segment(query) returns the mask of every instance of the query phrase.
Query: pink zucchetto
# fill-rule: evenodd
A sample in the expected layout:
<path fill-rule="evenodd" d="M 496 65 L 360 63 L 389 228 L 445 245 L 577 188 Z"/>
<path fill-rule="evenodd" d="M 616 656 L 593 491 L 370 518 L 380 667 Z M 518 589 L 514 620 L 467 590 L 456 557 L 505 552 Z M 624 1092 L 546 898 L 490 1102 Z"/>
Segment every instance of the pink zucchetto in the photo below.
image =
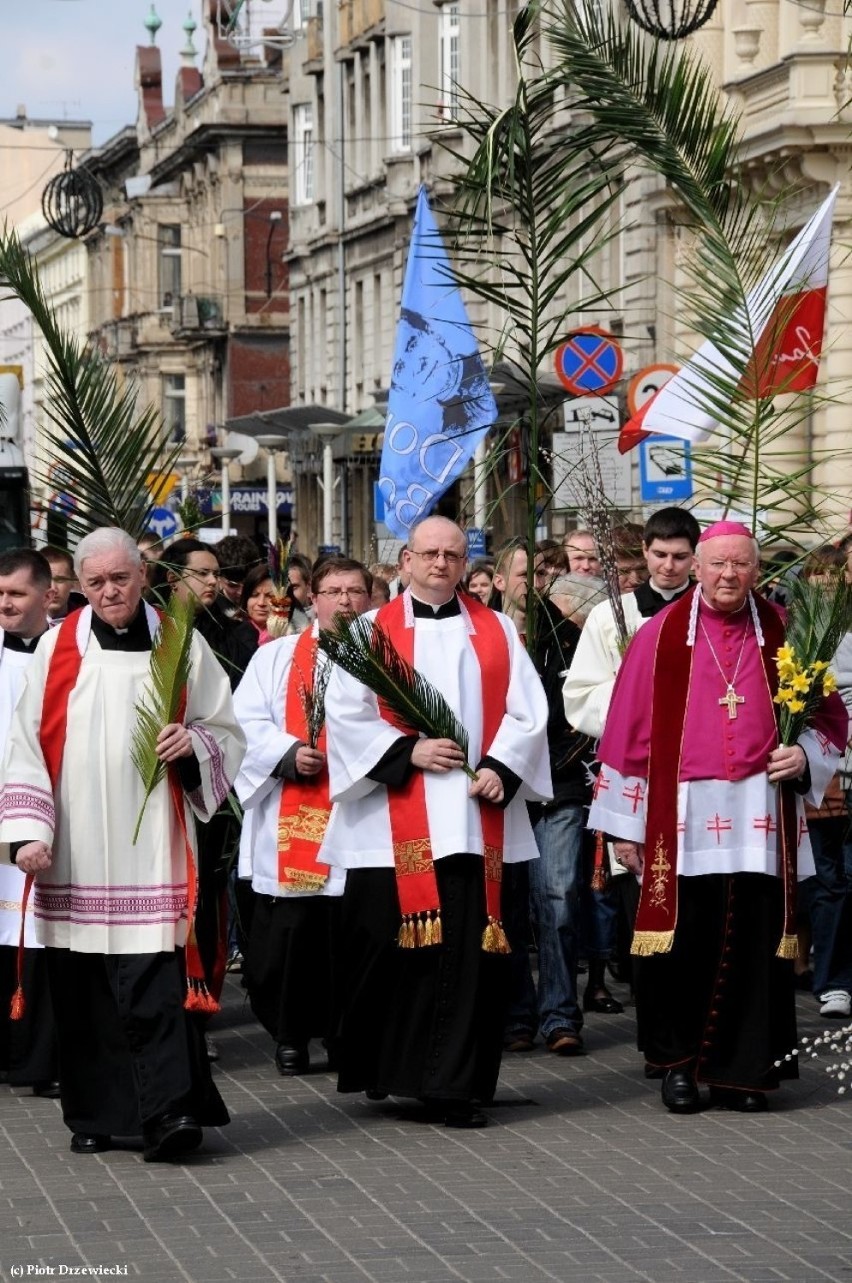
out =
<path fill-rule="evenodd" d="M 723 520 L 713 524 L 703 531 L 698 540 L 699 544 L 716 537 L 725 536 L 743 536 L 750 539 L 754 537 L 752 533 L 743 523 L 727 520 Z"/>

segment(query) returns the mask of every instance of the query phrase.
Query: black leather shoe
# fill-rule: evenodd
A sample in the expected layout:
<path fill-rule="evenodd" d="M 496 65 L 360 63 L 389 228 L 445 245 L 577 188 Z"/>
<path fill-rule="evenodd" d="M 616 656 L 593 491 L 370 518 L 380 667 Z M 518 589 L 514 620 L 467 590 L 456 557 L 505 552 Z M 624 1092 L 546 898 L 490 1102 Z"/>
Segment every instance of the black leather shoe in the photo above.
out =
<path fill-rule="evenodd" d="M 457 1106 L 453 1106 L 446 1109 L 443 1120 L 446 1127 L 454 1129 L 476 1129 L 488 1126 L 489 1119 L 484 1112 L 469 1105 L 461 1104 Z"/>
<path fill-rule="evenodd" d="M 111 1148 L 111 1139 L 110 1135 L 100 1134 L 74 1133 L 71 1138 L 70 1147 L 71 1152 L 78 1154 L 92 1154 L 106 1151 Z"/>
<path fill-rule="evenodd" d="M 307 1072 L 310 1065 L 310 1059 L 307 1047 L 297 1047 L 280 1044 L 276 1047 L 275 1059 L 279 1074 L 283 1076 L 296 1076 Z"/>
<path fill-rule="evenodd" d="M 624 1006 L 609 993 L 599 997 L 586 991 L 584 995 L 582 1004 L 584 1012 L 594 1012 L 602 1014 L 619 1014 L 624 1012 Z"/>
<path fill-rule="evenodd" d="M 143 1158 L 146 1162 L 165 1161 L 196 1149 L 201 1143 L 203 1137 L 202 1128 L 191 1115 L 165 1115 L 158 1123 L 145 1128 Z"/>
<path fill-rule="evenodd" d="M 747 1092 L 717 1087 L 710 1087 L 710 1102 L 719 1107 L 733 1111 L 748 1113 L 759 1113 L 768 1111 L 768 1102 L 765 1094 L 758 1092 Z"/>
<path fill-rule="evenodd" d="M 662 1101 L 670 1112 L 682 1114 L 695 1113 L 700 1107 L 700 1095 L 696 1084 L 690 1073 L 684 1070 L 672 1069 L 666 1072 L 663 1078 L 661 1091 Z"/>
<path fill-rule="evenodd" d="M 42 1081 L 34 1084 L 32 1088 L 32 1096 L 41 1098 L 52 1099 L 58 1099 L 60 1095 L 60 1085 L 58 1081 Z"/>

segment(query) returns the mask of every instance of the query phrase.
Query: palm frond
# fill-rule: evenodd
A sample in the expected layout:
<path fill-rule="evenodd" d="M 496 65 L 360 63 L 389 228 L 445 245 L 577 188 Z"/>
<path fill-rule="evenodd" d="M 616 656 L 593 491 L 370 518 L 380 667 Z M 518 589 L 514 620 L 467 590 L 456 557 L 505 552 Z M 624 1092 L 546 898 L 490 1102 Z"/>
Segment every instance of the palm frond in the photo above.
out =
<path fill-rule="evenodd" d="M 166 725 L 176 721 L 190 669 L 190 652 L 195 614 L 193 602 L 184 602 L 177 593 L 172 593 L 153 642 L 147 688 L 135 707 L 137 722 L 131 737 L 131 758 L 142 780 L 145 792 L 133 836 L 133 845 L 137 841 L 145 808 L 151 794 L 164 777 L 167 768 L 156 752 L 157 738 Z"/>
<path fill-rule="evenodd" d="M 299 681 L 298 694 L 305 718 L 309 747 L 316 749 L 322 729 L 325 724 L 325 696 L 333 665 L 329 662 L 321 663 L 315 662 L 312 675 L 308 678 L 300 671 L 298 675 Z"/>
<path fill-rule="evenodd" d="M 156 501 L 145 484 L 152 474 L 172 471 L 182 446 L 165 446 L 160 418 L 153 408 L 139 409 L 133 385 L 120 386 L 114 370 L 97 354 L 82 347 L 76 338 L 63 331 L 43 292 L 36 266 L 13 231 L 0 233 L 0 273 L 5 295 L 17 298 L 29 309 L 43 336 L 47 360 L 45 408 L 48 421 L 45 431 L 47 457 L 34 468 L 35 479 L 55 491 L 57 487 L 55 464 L 61 464 L 61 489 L 75 501 L 68 515 L 69 538 L 74 542 L 96 527 L 106 525 L 120 526 L 135 538 L 145 530 Z"/>
<path fill-rule="evenodd" d="M 358 617 L 347 623 L 344 619 L 338 619 L 332 628 L 320 631 L 319 644 L 330 660 L 370 689 L 397 719 L 413 731 L 429 737 L 450 739 L 459 746 L 467 759 L 469 747 L 467 732 L 439 690 L 400 655 L 386 632 L 371 620 Z M 465 761 L 464 771 L 473 779 L 476 774 Z"/>

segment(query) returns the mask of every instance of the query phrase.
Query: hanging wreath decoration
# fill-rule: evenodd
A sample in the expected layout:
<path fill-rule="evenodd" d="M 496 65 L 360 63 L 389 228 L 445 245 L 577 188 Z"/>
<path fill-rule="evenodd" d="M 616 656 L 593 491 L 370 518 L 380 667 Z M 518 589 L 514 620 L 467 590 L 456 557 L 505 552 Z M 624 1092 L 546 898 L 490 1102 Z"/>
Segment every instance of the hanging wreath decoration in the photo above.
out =
<path fill-rule="evenodd" d="M 92 174 L 84 168 L 72 169 L 72 151 L 67 151 L 65 169 L 49 181 L 42 195 L 42 211 L 49 226 L 63 237 L 76 239 L 93 230 L 101 220 L 103 209 L 103 201 L 99 184 Z"/>

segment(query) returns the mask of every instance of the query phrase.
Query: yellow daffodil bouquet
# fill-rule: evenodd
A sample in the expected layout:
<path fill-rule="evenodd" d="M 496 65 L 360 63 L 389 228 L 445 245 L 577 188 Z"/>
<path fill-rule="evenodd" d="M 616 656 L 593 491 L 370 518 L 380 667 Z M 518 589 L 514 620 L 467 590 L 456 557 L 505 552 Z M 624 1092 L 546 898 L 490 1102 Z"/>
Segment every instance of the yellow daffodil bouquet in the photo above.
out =
<path fill-rule="evenodd" d="M 782 745 L 793 745 L 810 723 L 823 697 L 836 689 L 836 680 L 830 669 L 830 664 L 844 635 L 852 626 L 852 588 L 842 580 L 821 581 L 798 578 L 791 581 L 785 644 L 778 649 L 775 659 L 780 684 L 774 701 L 779 705 L 779 734 Z"/>

